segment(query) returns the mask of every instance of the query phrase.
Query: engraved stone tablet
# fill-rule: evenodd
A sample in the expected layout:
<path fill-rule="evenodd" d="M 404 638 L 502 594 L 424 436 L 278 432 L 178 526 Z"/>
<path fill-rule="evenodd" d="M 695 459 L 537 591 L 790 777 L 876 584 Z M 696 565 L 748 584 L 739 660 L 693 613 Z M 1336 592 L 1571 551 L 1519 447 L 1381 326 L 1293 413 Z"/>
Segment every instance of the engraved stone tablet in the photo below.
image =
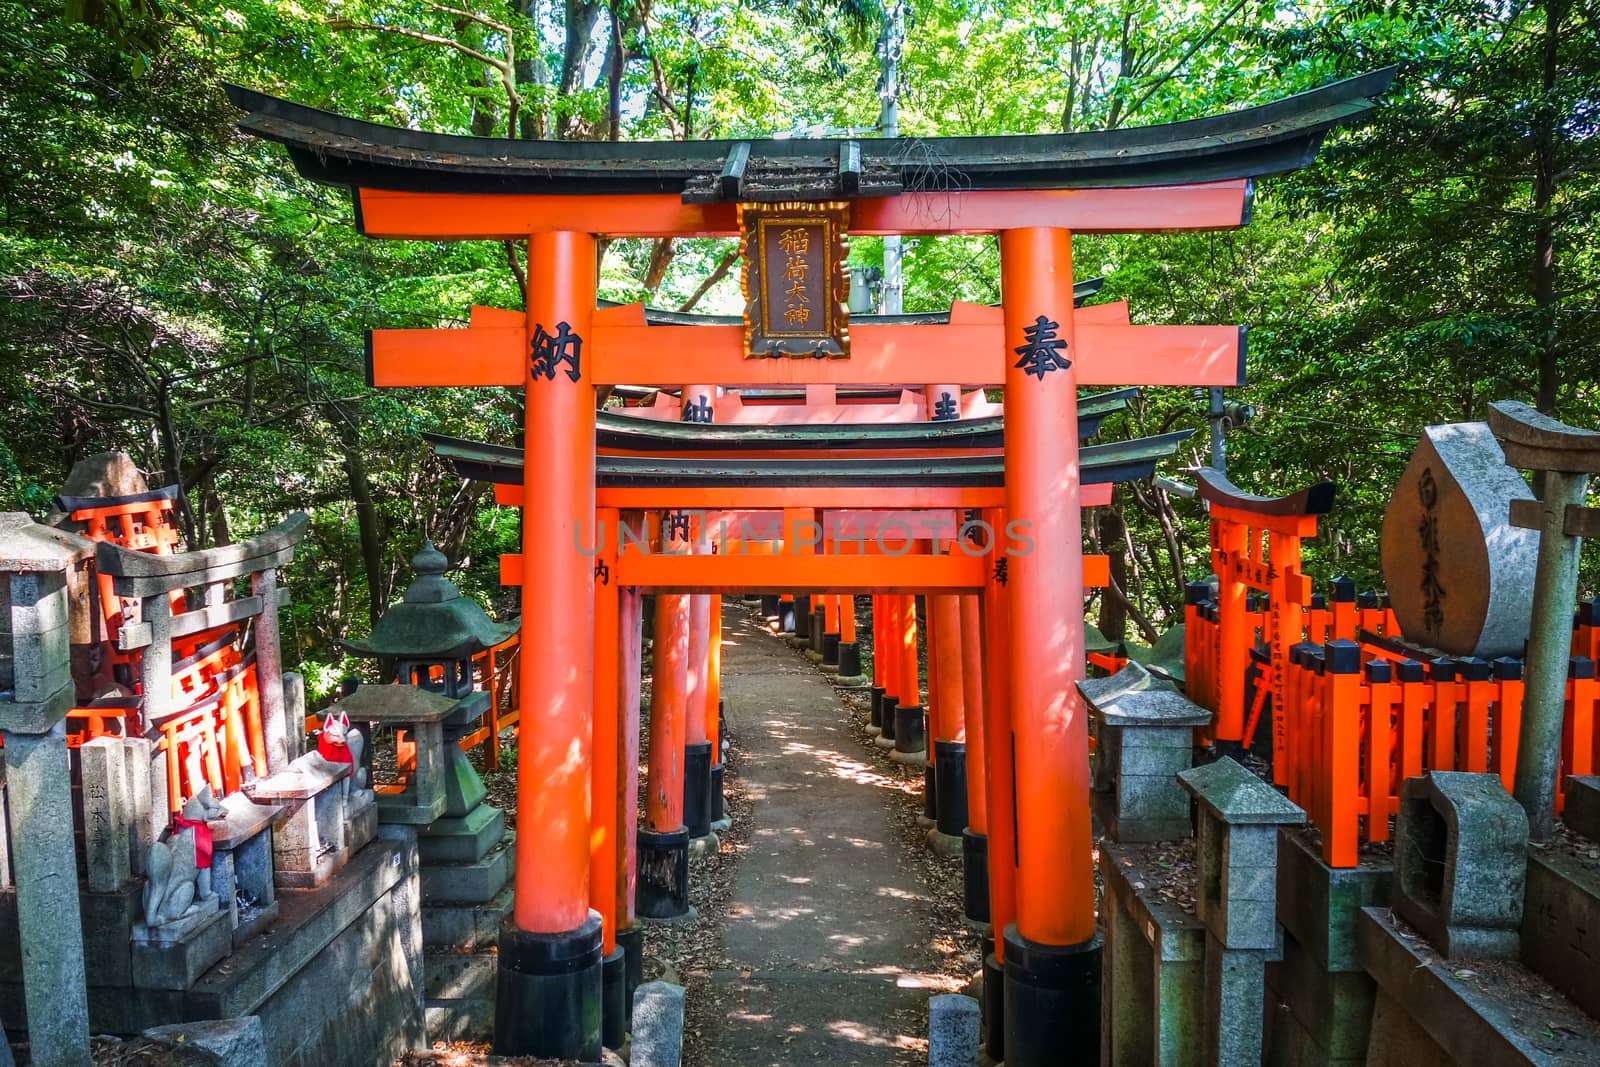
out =
<path fill-rule="evenodd" d="M 1382 566 L 1392 605 L 1405 640 L 1458 656 L 1492 657 L 1521 654 L 1528 635 L 1538 533 L 1509 525 L 1510 501 L 1533 498 L 1521 475 L 1506 465 L 1499 445 L 1484 422 L 1428 426 L 1397 485 L 1385 515 L 1381 542 Z"/>

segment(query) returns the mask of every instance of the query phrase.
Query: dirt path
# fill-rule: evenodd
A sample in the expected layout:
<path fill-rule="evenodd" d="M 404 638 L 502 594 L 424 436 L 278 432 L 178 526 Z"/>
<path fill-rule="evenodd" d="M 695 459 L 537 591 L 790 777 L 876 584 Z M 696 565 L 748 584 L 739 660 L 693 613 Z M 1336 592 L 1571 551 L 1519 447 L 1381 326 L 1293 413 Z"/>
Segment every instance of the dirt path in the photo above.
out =
<path fill-rule="evenodd" d="M 708 990 L 721 1018 L 709 1025 L 696 1067 L 759 1067 L 814 1062 L 843 1066 L 925 1063 L 926 1000 L 944 984 L 933 947 L 934 907 L 920 875 L 920 857 L 909 863 L 894 813 L 906 807 L 908 776 L 866 752 L 849 729 L 849 709 L 826 680 L 783 642 L 765 634 L 733 603 L 724 621 L 723 690 L 730 729 L 742 751 L 742 774 L 751 822 L 722 926 L 722 956 L 728 963 L 709 974 Z"/>

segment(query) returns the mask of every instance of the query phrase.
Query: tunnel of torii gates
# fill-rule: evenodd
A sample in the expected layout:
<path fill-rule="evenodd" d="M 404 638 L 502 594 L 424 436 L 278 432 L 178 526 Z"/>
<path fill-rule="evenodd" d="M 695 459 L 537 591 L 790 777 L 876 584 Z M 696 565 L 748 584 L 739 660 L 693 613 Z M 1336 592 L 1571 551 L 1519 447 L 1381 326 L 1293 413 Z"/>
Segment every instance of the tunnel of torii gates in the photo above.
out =
<path fill-rule="evenodd" d="M 372 331 L 368 375 L 373 386 L 509 386 L 525 390 L 521 484 L 498 487 L 500 501 L 522 506 L 522 553 L 501 568 L 522 595 L 515 901 L 500 937 L 495 1051 L 593 1060 L 600 1051 L 603 970 L 634 918 L 632 775 L 637 774 L 637 688 L 641 592 L 657 593 L 657 619 L 692 636 L 704 658 L 710 617 L 689 624 L 683 602 L 704 594 L 789 592 L 878 596 L 880 648 L 912 636 L 908 597 L 926 595 L 935 633 L 977 637 L 982 715 L 964 724 L 970 775 L 983 781 L 989 888 L 1008 1063 L 1021 1067 L 1096 1057 L 1100 1012 L 1086 718 L 1074 684 L 1085 672 L 1081 507 L 1108 502 L 1105 482 L 1146 473 L 1176 442 L 1160 438 L 1080 449 L 1079 386 L 1237 386 L 1244 377 L 1244 331 L 1237 326 L 1130 325 L 1122 305 L 1074 308 L 1071 234 L 1215 230 L 1247 223 L 1252 179 L 1309 165 L 1330 128 L 1364 117 L 1393 76 L 1387 69 L 1230 114 L 1137 129 L 1076 134 L 902 139 L 663 142 L 534 142 L 428 134 L 348 119 L 230 85 L 244 131 L 284 144 L 301 175 L 352 189 L 359 231 L 373 238 L 527 240 L 527 310 L 475 309 L 468 329 Z M 998 234 L 1001 306 L 954 305 L 947 317 L 848 318 L 846 235 Z M 741 322 L 653 321 L 641 305 L 597 307 L 597 242 L 613 238 L 741 237 L 747 310 Z M 653 715 L 651 787 L 637 861 L 683 837 L 682 764 L 657 768 L 655 753 L 705 739 L 713 716 Z M 938 427 L 853 415 L 840 391 L 904 383 L 922 388 Z M 675 389 L 685 426 L 596 411 L 622 383 Z M 926 512 L 915 552 L 878 550 L 875 535 L 912 512 Z M 804 386 L 805 402 L 784 418 L 735 394 Z M 913 657 L 874 669 L 900 700 L 920 701 Z M 998 534 L 976 555 L 954 525 L 974 511 Z M 713 536 L 706 516 L 741 520 L 716 554 L 685 550 Z M 644 522 L 657 542 L 620 545 L 623 524 Z M 982 389 L 1003 389 L 1003 438 Z M 934 748 L 961 728 L 941 722 L 935 693 Z M 681 671 L 672 663 L 658 684 L 672 690 Z"/>

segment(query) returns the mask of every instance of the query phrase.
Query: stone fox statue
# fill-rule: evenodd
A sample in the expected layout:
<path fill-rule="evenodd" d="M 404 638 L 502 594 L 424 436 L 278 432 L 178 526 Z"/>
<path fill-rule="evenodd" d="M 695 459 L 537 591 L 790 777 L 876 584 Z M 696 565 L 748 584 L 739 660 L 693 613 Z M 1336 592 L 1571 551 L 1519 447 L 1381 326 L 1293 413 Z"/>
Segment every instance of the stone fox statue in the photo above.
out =
<path fill-rule="evenodd" d="M 221 817 L 223 809 L 207 785 L 186 803 L 162 838 L 151 844 L 147 858 L 147 880 L 142 899 L 145 925 L 152 928 L 176 921 L 213 898 L 212 877 L 212 837 L 206 820 Z"/>
<path fill-rule="evenodd" d="M 319 734 L 316 752 L 307 754 L 304 758 L 306 763 L 328 771 L 336 770 L 340 764 L 349 764 L 351 768 L 350 777 L 355 789 L 367 788 L 367 773 L 363 761 L 365 742 L 362 732 L 352 727 L 347 716 L 341 712 L 337 719 L 330 711 Z"/>

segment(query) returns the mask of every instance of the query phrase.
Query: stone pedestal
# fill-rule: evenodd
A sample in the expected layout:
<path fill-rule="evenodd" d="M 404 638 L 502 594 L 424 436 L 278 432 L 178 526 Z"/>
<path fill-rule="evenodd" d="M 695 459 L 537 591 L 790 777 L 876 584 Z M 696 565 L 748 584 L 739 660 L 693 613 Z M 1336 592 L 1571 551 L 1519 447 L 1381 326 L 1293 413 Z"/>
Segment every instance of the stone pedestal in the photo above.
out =
<path fill-rule="evenodd" d="M 282 812 L 276 805 L 253 803 L 240 794 L 232 794 L 223 799 L 224 814 L 222 818 L 208 821 L 213 843 L 212 871 L 214 888 L 229 918 L 233 944 L 237 946 L 269 926 L 279 914 L 274 875 L 272 826 Z"/>
<path fill-rule="evenodd" d="M 1206 929 L 1202 921 L 1134 885 L 1145 882 L 1144 872 L 1135 855 L 1109 842 L 1101 847 L 1099 864 L 1104 888 L 1102 911 L 1106 915 L 1100 1062 L 1104 1064 L 1158 1064 L 1164 1067 L 1197 1067 L 1202 1061 L 1202 1046 L 1194 1039 L 1202 1030 L 1205 979 Z"/>
<path fill-rule="evenodd" d="M 82 564 L 94 552 L 91 542 L 33 522 L 26 513 L 0 513 L 0 735 L 3 739 L 9 862 L 13 869 L 31 1053 L 36 1067 L 86 1067 L 90 1062 L 85 966 L 77 887 L 70 780 L 63 718 L 73 702 L 67 576 L 82 575 Z M 104 884 L 126 880 L 128 868 L 125 824 L 117 813 L 118 822 L 97 836 L 98 881 Z"/>
<path fill-rule="evenodd" d="M 1266 976 L 1269 998 L 1267 1061 L 1289 1067 L 1332 1067 L 1364 1063 L 1377 987 L 1357 959 L 1357 922 L 1363 907 L 1388 905 L 1394 873 L 1389 865 L 1333 868 L 1323 863 L 1313 831 L 1301 828 L 1282 828 L 1279 833 L 1278 920 L 1285 930 L 1282 962 L 1268 966 Z"/>
<path fill-rule="evenodd" d="M 1212 713 L 1187 700 L 1165 683 L 1155 679 L 1135 662 L 1113 676 L 1082 681 L 1077 684 L 1089 708 L 1097 734 L 1093 802 L 1110 839 L 1129 843 L 1175 839 L 1191 835 L 1189 799 L 1175 776 L 1191 767 L 1195 729 L 1210 722 Z"/>
<path fill-rule="evenodd" d="M 245 792 L 253 802 L 278 806 L 281 812 L 272 832 L 274 880 L 277 887 L 305 889 L 323 885 L 350 857 L 374 837 L 377 826 L 377 807 L 372 790 L 351 788 L 349 764 L 338 764 L 334 770 L 308 761 L 311 757 L 302 757 L 286 771 L 246 785 Z"/>
<path fill-rule="evenodd" d="M 1521 959 L 1591 1016 L 1600 1017 L 1600 968 L 1594 966 L 1595 955 L 1600 952 L 1600 876 L 1578 860 L 1554 850 L 1535 852 L 1529 858 L 1521 941 Z"/>
<path fill-rule="evenodd" d="M 1581 835 L 1593 842 L 1600 843 L 1600 776 L 1571 776 L 1566 780 L 1565 801 L 1563 820 L 1568 829 Z"/>
<path fill-rule="evenodd" d="M 64 731 L 59 723 L 45 734 L 26 734 L 3 730 L 6 796 L 25 997 L 33 1061 L 41 1067 L 87 1067 L 90 1063 L 85 961 L 76 879 L 68 767 Z"/>
<path fill-rule="evenodd" d="M 1198 915 L 1206 929 L 1203 1064 L 1260 1063 L 1263 1045 L 1264 967 L 1279 956 L 1280 944 L 1276 915 L 1278 826 L 1304 823 L 1304 812 L 1232 759 L 1224 757 L 1216 762 L 1181 773 L 1178 778 L 1198 802 L 1199 820 L 1196 849 Z"/>
<path fill-rule="evenodd" d="M 428 1034 L 435 1039 L 485 1041 L 493 1037 L 497 969 L 494 945 L 511 910 L 512 841 L 503 811 L 482 802 L 488 794 L 480 776 L 460 748 L 457 738 L 477 721 L 487 703 L 487 694 L 475 692 L 457 700 L 408 685 L 361 687 L 334 706 L 353 721 L 376 722 L 406 729 L 413 743 L 414 764 L 403 792 L 379 796 L 374 815 L 380 823 L 414 828 L 418 852 L 423 954 L 423 991 Z"/>
<path fill-rule="evenodd" d="M 507 832 L 504 811 L 482 802 L 481 782 L 473 771 L 479 790 L 453 791 L 444 816 L 417 830 L 422 896 L 425 1014 L 431 1039 L 485 1041 L 493 1036 L 497 966 L 495 952 L 496 936 L 511 914 L 512 836 Z M 457 815 L 467 799 L 474 802 Z"/>
<path fill-rule="evenodd" d="M 228 913 L 213 896 L 197 904 L 194 914 L 154 928 L 136 924 L 132 933 L 132 975 L 135 988 L 186 991 L 209 969 L 230 953 L 232 946 L 232 930 Z"/>
<path fill-rule="evenodd" d="M 1448 1063 L 1492 1066 L 1600 1062 L 1600 1041 L 1592 1037 L 1593 1026 L 1545 1030 L 1561 1010 L 1558 992 L 1521 965 L 1508 961 L 1499 964 L 1502 983 L 1515 983 L 1518 1003 L 1508 1004 L 1501 996 L 1506 986 L 1473 979 L 1471 970 L 1440 958 L 1426 943 L 1397 929 L 1389 909 L 1365 908 L 1358 922 L 1358 950 L 1362 966 L 1375 978 L 1378 988 L 1367 1053 L 1367 1064 L 1383 1067 L 1416 1067 L 1423 1064 Z M 1546 1032 L 1560 1040 L 1559 1056 L 1544 1049 Z"/>

